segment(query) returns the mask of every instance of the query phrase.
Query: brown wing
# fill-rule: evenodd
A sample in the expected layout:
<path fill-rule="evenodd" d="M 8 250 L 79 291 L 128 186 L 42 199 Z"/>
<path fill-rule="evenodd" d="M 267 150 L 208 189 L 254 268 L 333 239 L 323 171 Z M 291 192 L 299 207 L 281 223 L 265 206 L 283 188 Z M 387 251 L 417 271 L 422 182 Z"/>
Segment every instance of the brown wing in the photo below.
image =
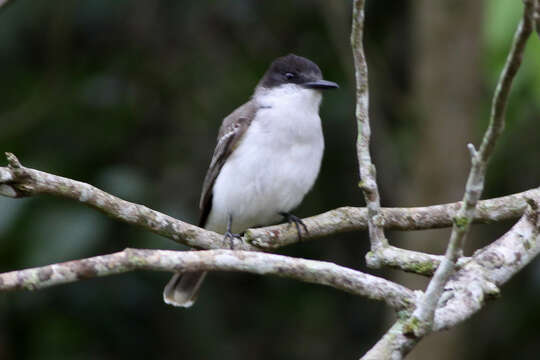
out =
<path fill-rule="evenodd" d="M 201 210 L 201 214 L 199 222 L 199 227 L 204 227 L 212 207 L 213 187 L 215 181 L 228 157 L 234 150 L 245 133 L 254 117 L 256 110 L 255 104 L 251 100 L 241 106 L 224 119 L 219 131 L 217 144 L 212 158 L 211 163 L 204 180 L 199 206 Z"/>

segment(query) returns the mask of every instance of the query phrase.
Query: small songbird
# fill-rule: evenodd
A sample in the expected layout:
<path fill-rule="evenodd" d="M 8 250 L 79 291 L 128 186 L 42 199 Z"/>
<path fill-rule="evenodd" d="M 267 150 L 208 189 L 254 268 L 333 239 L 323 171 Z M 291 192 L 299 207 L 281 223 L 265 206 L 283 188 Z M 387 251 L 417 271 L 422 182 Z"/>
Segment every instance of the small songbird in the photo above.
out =
<path fill-rule="evenodd" d="M 283 219 L 295 224 L 301 237 L 300 225 L 305 226 L 300 219 L 290 213 L 302 200 L 313 185 L 318 175 L 324 148 L 324 142 L 319 113 L 319 108 L 322 98 L 321 90 L 339 88 L 336 83 L 324 80 L 318 66 L 310 60 L 293 54 L 277 58 L 272 63 L 256 87 L 252 98 L 226 117 L 221 125 L 211 163 L 204 180 L 200 202 L 201 215 L 199 226 L 225 235 L 231 242 L 248 228 L 273 224 Z M 165 303 L 188 308 L 194 303 L 206 272 L 176 273 L 166 286 L 163 295 Z"/>

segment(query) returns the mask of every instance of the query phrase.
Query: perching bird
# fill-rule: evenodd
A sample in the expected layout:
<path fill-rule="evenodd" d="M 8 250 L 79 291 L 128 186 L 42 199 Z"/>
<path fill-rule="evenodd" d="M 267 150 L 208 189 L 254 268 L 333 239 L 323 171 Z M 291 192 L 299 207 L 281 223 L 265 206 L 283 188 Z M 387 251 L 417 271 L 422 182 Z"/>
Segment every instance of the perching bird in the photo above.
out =
<path fill-rule="evenodd" d="M 300 232 L 301 220 L 288 212 L 298 206 L 315 181 L 319 172 L 324 146 L 319 109 L 322 97 L 321 90 L 339 88 L 336 83 L 324 80 L 318 66 L 306 58 L 292 54 L 275 59 L 256 87 L 253 95 L 249 101 L 238 108 L 224 119 L 219 131 L 216 147 L 204 181 L 200 202 L 201 215 L 199 226 L 223 234 L 231 240 L 250 227 L 262 226 L 276 223 L 283 219 L 295 223 Z M 176 273 L 166 286 L 163 295 L 165 303 L 188 308 L 194 303 L 206 272 Z"/>

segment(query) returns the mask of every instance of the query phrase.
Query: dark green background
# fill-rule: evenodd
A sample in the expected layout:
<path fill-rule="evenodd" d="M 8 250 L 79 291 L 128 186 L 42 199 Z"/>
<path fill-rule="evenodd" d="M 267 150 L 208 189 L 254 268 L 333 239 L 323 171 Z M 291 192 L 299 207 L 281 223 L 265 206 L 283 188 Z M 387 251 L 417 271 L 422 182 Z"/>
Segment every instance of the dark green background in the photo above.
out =
<path fill-rule="evenodd" d="M 343 205 L 362 206 L 355 155 L 354 82 L 349 42 L 350 10 L 349 2 L 311 1 L 164 1 L 131 0 L 43 1 L 18 0 L 0 12 L 0 151 L 13 151 L 26 166 L 87 182 L 114 194 L 193 223 L 198 219 L 197 200 L 221 119 L 249 97 L 253 88 L 273 58 L 292 52 L 317 61 L 327 79 L 340 83 L 342 89 L 326 94 L 321 110 L 327 148 L 318 182 L 296 213 L 305 217 Z M 384 305 L 326 288 L 278 278 L 239 274 L 211 274 L 195 307 L 187 311 L 163 305 L 160 293 L 170 274 L 135 272 L 124 275 L 95 279 L 34 292 L 9 293 L 0 295 L 0 359 L 330 359 L 358 358 L 383 334 L 389 324 Z M 412 54 L 411 13 L 414 1 L 368 2 L 366 40 L 370 76 L 374 158 L 378 165 L 383 203 L 388 206 L 399 204 L 398 184 L 410 176 L 415 145 L 421 135 L 411 85 Z M 117 222 L 76 203 L 46 196 L 19 200 L 0 198 L 0 272 L 118 251 L 126 247 L 181 249 L 174 242 Z M 510 100 L 508 126 L 490 168 L 485 198 L 538 187 L 540 146 L 538 140 L 540 85 L 540 47 L 536 36 L 530 42 L 523 67 Z M 540 331 L 540 267 L 537 260 L 503 289 L 503 299 L 491 304 L 469 323 L 465 347 L 468 358 L 535 358 Z M 478 143 L 487 121 L 491 94 L 521 10 L 521 3 L 500 0 L 485 2 L 482 70 L 484 88 L 474 136 L 466 141 Z M 364 258 L 369 241 L 363 232 L 288 247 L 283 254 L 330 261 L 384 276 L 388 273 L 364 269 Z M 482 227 L 472 244 L 484 244 L 512 225 Z"/>

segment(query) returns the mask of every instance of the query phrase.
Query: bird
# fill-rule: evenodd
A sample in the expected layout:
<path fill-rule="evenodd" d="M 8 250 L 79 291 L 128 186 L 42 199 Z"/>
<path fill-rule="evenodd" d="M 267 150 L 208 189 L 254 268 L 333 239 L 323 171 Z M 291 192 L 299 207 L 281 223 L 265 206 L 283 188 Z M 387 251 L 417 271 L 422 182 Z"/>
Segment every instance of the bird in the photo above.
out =
<path fill-rule="evenodd" d="M 290 212 L 299 205 L 314 184 L 319 172 L 324 149 L 324 141 L 319 110 L 323 90 L 340 88 L 337 83 L 324 80 L 319 66 L 307 58 L 292 53 L 274 60 L 256 86 L 252 98 L 224 118 L 218 134 L 217 143 L 203 184 L 199 207 L 201 211 L 199 226 L 222 234 L 233 243 L 233 239 L 249 228 L 274 224 L 284 220 L 295 225 L 301 238 L 301 225 L 307 231 L 304 222 Z M 190 308 L 194 303 L 207 272 L 192 272 L 176 273 L 167 284 L 163 293 L 164 302 L 174 306 Z"/>

